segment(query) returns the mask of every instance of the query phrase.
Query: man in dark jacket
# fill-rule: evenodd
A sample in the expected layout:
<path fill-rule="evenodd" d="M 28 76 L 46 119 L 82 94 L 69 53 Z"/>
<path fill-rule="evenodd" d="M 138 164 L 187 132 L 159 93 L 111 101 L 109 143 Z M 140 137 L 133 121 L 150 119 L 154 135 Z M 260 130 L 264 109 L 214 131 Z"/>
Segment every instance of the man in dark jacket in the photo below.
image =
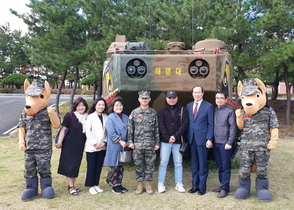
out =
<path fill-rule="evenodd" d="M 235 112 L 226 104 L 227 96 L 225 92 L 220 91 L 215 94 L 215 99 L 217 108 L 215 108 L 214 121 L 214 154 L 217 165 L 219 169 L 219 181 L 221 185 L 218 189 L 213 189 L 213 192 L 217 192 L 219 193 L 217 197 L 220 198 L 226 197 L 230 191 L 230 186 L 229 186 L 231 174 L 231 166 L 232 146 L 235 140 L 236 132 L 237 131 L 236 122 Z"/>
<path fill-rule="evenodd" d="M 167 166 L 169 161 L 170 155 L 172 152 L 175 171 L 175 181 L 176 185 L 175 189 L 180 192 L 186 192 L 182 183 L 182 175 L 183 171 L 182 162 L 182 156 L 179 151 L 181 143 L 181 137 L 185 132 L 188 126 L 188 117 L 186 109 L 178 105 L 178 97 L 176 91 L 168 91 L 166 95 L 166 99 L 167 105 L 161 108 L 158 115 L 160 136 L 161 145 L 160 156 L 160 162 L 158 178 L 158 192 L 161 193 L 165 192 L 166 188 L 165 188 L 164 184 L 166 173 Z"/>

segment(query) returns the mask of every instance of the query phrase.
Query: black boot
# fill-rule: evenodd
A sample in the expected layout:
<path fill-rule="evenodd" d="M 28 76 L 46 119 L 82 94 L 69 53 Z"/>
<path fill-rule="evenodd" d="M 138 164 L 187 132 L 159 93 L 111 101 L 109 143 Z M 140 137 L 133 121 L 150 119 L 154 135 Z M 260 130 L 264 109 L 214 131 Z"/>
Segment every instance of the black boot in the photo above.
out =
<path fill-rule="evenodd" d="M 260 179 L 256 178 L 256 196 L 259 200 L 264 201 L 271 201 L 271 197 L 270 193 L 268 189 L 269 185 L 269 180 L 267 179 L 263 180 L 265 179 Z"/>
<path fill-rule="evenodd" d="M 23 192 L 21 197 L 22 201 L 28 201 L 34 199 L 38 194 L 38 178 L 36 177 L 32 178 L 27 178 L 26 181 L 26 188 Z"/>
<path fill-rule="evenodd" d="M 251 180 L 252 179 L 248 178 L 244 180 L 243 180 L 239 178 L 239 187 L 236 191 L 234 197 L 237 199 L 244 199 L 248 198 L 250 194 Z"/>
<path fill-rule="evenodd" d="M 54 197 L 55 196 L 54 189 L 52 187 L 52 178 L 50 177 L 48 178 L 40 178 L 42 192 L 41 193 L 43 198 L 50 199 Z"/>

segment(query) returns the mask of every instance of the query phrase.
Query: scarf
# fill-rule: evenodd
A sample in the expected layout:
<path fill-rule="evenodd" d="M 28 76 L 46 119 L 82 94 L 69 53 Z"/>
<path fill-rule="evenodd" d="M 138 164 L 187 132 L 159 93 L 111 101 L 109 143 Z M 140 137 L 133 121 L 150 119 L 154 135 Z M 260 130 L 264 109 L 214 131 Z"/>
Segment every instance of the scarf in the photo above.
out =
<path fill-rule="evenodd" d="M 82 132 L 85 133 L 86 131 L 86 119 L 88 115 L 88 113 L 80 114 L 79 112 L 75 111 L 74 113 L 79 122 L 81 123 L 83 128 Z"/>

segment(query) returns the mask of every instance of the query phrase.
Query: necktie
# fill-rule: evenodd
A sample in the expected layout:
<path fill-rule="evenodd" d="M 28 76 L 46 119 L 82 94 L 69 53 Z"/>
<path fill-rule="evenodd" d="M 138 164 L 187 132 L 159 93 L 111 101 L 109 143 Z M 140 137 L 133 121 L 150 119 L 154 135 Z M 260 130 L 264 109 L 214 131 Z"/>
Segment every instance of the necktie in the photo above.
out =
<path fill-rule="evenodd" d="M 193 114 L 194 118 L 195 120 L 197 115 L 198 109 L 198 103 L 196 103 Z"/>

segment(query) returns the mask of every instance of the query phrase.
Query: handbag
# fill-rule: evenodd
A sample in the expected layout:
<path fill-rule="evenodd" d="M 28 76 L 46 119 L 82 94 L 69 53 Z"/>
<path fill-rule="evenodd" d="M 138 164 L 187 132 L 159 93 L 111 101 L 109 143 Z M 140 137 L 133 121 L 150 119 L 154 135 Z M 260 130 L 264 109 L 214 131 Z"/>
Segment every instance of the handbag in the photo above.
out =
<path fill-rule="evenodd" d="M 57 144 L 59 137 L 62 126 L 59 128 L 59 130 L 55 138 L 55 144 Z M 65 131 L 64 137 L 65 139 L 65 137 L 69 130 L 69 129 L 68 127 Z"/>
<path fill-rule="evenodd" d="M 188 142 L 182 139 L 184 138 L 182 136 L 181 141 L 181 145 L 179 151 L 182 155 L 182 156 L 186 157 L 190 157 L 190 147 L 189 142 Z"/>
<path fill-rule="evenodd" d="M 120 151 L 120 155 L 119 160 L 120 163 L 126 163 L 131 162 L 133 161 L 133 157 L 132 156 L 133 150 L 131 150 L 127 149 L 127 150 Z"/>
<path fill-rule="evenodd" d="M 62 125 L 59 129 L 57 134 L 55 138 L 55 145 L 57 143 L 59 138 L 60 132 L 62 128 Z M 69 126 L 72 121 L 73 119 L 73 114 L 74 113 L 70 112 L 70 119 Z M 69 130 L 69 129 L 68 127 L 65 131 L 64 137 L 65 139 L 65 137 Z"/>
<path fill-rule="evenodd" d="M 186 157 L 190 157 L 190 145 L 187 139 L 184 139 L 183 134 L 181 137 L 181 145 L 179 151 L 182 155 L 182 156 Z M 182 122 L 182 118 L 183 110 L 183 106 L 181 109 L 181 124 Z"/>

